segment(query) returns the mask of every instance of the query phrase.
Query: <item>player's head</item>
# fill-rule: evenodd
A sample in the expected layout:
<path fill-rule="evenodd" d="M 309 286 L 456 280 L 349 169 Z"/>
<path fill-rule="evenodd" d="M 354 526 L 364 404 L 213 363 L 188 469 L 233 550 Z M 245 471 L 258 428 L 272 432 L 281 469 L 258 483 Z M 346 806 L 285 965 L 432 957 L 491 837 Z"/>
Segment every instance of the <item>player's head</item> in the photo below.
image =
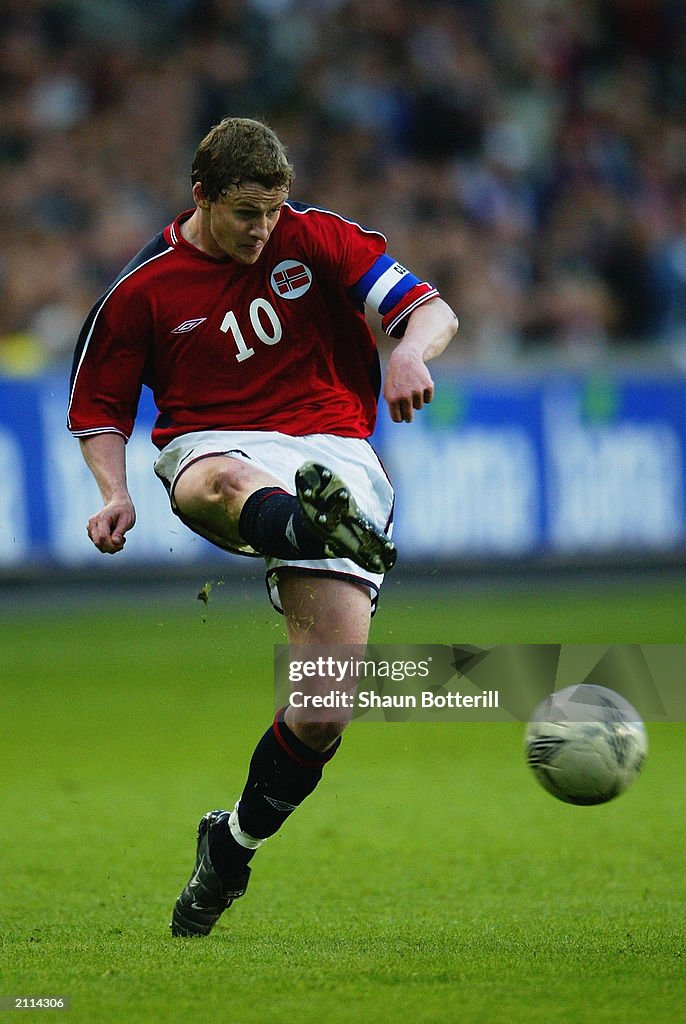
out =
<path fill-rule="evenodd" d="M 286 194 L 289 190 L 294 176 L 293 168 L 289 161 L 284 147 L 274 132 L 262 122 L 246 118 L 227 117 L 211 129 L 199 145 L 194 157 L 191 172 L 192 186 L 199 184 L 203 195 L 209 202 L 215 202 L 227 195 L 231 188 L 240 188 L 241 182 L 254 182 L 269 190 L 282 189 Z"/>
<path fill-rule="evenodd" d="M 279 218 L 282 207 L 288 195 L 293 173 L 284 148 L 275 133 L 261 122 L 243 118 L 226 118 L 212 129 L 198 147 L 192 169 L 193 194 L 198 214 L 196 244 L 207 253 L 218 258 L 229 257 L 245 264 L 253 264 L 259 259 Z"/>

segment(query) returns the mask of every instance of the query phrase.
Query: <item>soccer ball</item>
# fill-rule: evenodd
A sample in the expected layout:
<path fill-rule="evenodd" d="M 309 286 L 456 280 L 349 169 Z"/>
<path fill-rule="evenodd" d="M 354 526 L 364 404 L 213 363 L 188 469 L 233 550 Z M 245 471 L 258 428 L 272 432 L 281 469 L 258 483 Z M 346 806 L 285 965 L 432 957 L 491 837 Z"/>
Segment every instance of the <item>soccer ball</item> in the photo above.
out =
<path fill-rule="evenodd" d="M 525 746 L 527 761 L 539 783 L 556 798 L 571 804 L 586 805 L 605 803 L 625 791 L 633 782 L 643 767 L 648 747 L 645 727 L 636 709 L 619 694 L 605 687 L 591 684 L 578 684 L 553 693 L 536 708 L 526 729 Z"/>

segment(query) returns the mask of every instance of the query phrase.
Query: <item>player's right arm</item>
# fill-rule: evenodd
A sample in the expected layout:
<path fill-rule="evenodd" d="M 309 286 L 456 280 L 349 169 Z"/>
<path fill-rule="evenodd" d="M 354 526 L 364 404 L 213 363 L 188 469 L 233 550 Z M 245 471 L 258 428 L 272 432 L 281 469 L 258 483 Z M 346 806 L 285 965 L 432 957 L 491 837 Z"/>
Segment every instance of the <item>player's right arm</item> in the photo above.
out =
<path fill-rule="evenodd" d="M 123 549 L 127 532 L 135 525 L 136 513 L 127 485 L 125 447 L 133 429 L 142 384 L 145 362 L 150 350 L 151 320 L 144 281 L 138 284 L 138 274 L 132 270 L 121 276 L 120 281 L 94 305 L 81 331 L 73 360 L 67 427 L 79 440 L 83 457 L 94 477 L 101 493 L 104 506 L 88 519 L 87 534 L 99 551 L 113 555 Z"/>
<path fill-rule="evenodd" d="M 83 456 L 97 483 L 104 503 L 103 507 L 88 520 L 87 527 L 88 536 L 99 551 L 113 555 L 122 550 L 126 539 L 125 534 L 134 526 L 136 517 L 135 509 L 127 487 L 125 449 L 125 440 L 122 435 L 110 432 L 87 435 L 79 438 Z"/>

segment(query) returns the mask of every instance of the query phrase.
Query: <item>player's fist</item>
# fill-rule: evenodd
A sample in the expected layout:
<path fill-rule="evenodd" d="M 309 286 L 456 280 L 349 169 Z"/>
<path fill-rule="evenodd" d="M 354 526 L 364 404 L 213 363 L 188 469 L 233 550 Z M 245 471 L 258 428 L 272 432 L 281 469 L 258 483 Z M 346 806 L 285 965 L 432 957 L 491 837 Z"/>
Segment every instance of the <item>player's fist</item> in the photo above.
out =
<path fill-rule="evenodd" d="M 134 526 L 136 518 L 135 509 L 129 497 L 110 500 L 101 510 L 89 518 L 87 525 L 87 532 L 90 539 L 99 551 L 103 553 L 114 554 L 122 550 L 126 541 L 126 533 Z"/>
<path fill-rule="evenodd" d="M 389 408 L 391 417 L 394 422 L 412 422 L 414 410 L 418 410 L 432 401 L 434 393 L 434 383 L 426 365 L 421 357 L 414 352 L 405 352 L 399 347 L 392 353 L 388 363 L 383 393 Z"/>

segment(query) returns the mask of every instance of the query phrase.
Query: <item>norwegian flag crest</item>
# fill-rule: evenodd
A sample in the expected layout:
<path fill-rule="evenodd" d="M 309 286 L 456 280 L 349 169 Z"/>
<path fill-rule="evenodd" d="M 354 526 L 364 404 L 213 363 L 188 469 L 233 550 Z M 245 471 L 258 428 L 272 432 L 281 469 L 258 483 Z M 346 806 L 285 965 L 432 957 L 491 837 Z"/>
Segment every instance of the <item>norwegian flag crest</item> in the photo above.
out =
<path fill-rule="evenodd" d="M 273 270 L 271 276 L 271 285 L 274 291 L 281 297 L 285 299 L 295 299 L 306 293 L 312 282 L 312 271 L 301 262 L 296 260 L 283 260 Z"/>

